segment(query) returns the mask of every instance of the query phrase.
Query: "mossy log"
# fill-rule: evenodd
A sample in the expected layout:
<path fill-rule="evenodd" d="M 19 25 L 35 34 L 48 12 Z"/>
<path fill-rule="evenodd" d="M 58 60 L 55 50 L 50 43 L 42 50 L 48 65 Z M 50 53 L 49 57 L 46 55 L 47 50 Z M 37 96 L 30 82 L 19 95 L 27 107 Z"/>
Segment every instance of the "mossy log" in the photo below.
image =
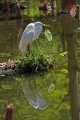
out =
<path fill-rule="evenodd" d="M 8 75 L 19 74 L 25 74 L 34 73 L 47 72 L 49 70 L 54 68 L 54 63 L 49 61 L 45 58 L 42 56 L 41 56 L 37 58 L 34 57 L 32 58 L 27 57 L 19 59 L 14 61 L 15 60 L 9 60 L 6 62 L 0 63 L 0 76 Z"/>

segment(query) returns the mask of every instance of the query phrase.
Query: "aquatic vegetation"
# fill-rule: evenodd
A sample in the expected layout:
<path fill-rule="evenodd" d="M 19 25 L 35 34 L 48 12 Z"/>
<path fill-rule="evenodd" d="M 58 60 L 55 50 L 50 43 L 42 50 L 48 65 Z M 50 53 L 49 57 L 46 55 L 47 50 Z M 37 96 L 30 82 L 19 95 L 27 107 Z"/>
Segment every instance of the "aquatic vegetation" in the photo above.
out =
<path fill-rule="evenodd" d="M 50 63 L 49 58 L 48 60 L 45 56 L 41 55 L 37 57 L 35 56 L 28 56 L 27 58 L 27 56 L 18 60 L 17 63 L 17 69 L 21 70 L 23 73 L 28 73 L 26 72 L 32 73 L 34 73 L 37 72 L 35 73 L 39 72 L 43 72 L 44 71 L 45 72 L 52 68 L 54 68 L 54 62 L 51 61 Z"/>
<path fill-rule="evenodd" d="M 7 53 L 0 53 L 0 58 L 3 59 L 8 60 L 6 59 L 12 58 L 12 55 L 9 53 L 5 54 Z"/>
<path fill-rule="evenodd" d="M 45 33 L 45 37 L 46 37 L 48 41 L 52 41 L 52 33 L 47 29 L 46 28 L 44 35 Z"/>

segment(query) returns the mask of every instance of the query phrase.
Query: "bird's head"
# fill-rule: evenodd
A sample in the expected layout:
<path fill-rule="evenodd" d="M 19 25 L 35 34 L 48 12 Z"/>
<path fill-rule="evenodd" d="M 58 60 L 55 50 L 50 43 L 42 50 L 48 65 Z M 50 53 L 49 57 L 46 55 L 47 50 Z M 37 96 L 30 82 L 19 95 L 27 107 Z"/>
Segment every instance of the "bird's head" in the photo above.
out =
<path fill-rule="evenodd" d="M 50 29 L 50 26 L 47 24 L 43 24 L 43 28 L 44 32 L 46 29 Z"/>

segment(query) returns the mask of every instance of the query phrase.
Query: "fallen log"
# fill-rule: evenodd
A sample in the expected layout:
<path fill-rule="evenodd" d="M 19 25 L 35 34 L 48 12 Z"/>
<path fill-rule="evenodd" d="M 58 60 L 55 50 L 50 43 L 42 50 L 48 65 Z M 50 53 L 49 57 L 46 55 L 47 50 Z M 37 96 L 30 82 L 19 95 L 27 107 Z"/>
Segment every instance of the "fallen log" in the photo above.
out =
<path fill-rule="evenodd" d="M 30 74 L 28 73 L 34 73 L 47 72 L 49 70 L 54 68 L 54 62 L 50 62 L 42 56 L 43 57 L 40 57 L 35 60 L 35 58 L 30 58 L 32 59 L 26 58 L 25 58 L 18 60 L 14 61 L 16 60 L 10 60 L 10 59 L 6 62 L 4 62 L 0 63 L 0 76 L 4 76 L 18 74 L 28 74 L 26 73 Z"/>

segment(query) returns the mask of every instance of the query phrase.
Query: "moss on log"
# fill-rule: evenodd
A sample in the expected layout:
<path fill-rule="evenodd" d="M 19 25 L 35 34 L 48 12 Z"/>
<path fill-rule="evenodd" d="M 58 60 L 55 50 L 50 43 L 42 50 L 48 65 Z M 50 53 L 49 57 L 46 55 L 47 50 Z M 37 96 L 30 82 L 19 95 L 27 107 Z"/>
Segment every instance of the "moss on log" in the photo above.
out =
<path fill-rule="evenodd" d="M 5 75 L 20 74 L 34 73 L 47 72 L 49 70 L 54 68 L 54 62 L 52 61 L 50 61 L 42 55 L 38 57 L 25 57 L 14 61 L 9 59 L 8 62 L 0 63 L 0 75 Z"/>

